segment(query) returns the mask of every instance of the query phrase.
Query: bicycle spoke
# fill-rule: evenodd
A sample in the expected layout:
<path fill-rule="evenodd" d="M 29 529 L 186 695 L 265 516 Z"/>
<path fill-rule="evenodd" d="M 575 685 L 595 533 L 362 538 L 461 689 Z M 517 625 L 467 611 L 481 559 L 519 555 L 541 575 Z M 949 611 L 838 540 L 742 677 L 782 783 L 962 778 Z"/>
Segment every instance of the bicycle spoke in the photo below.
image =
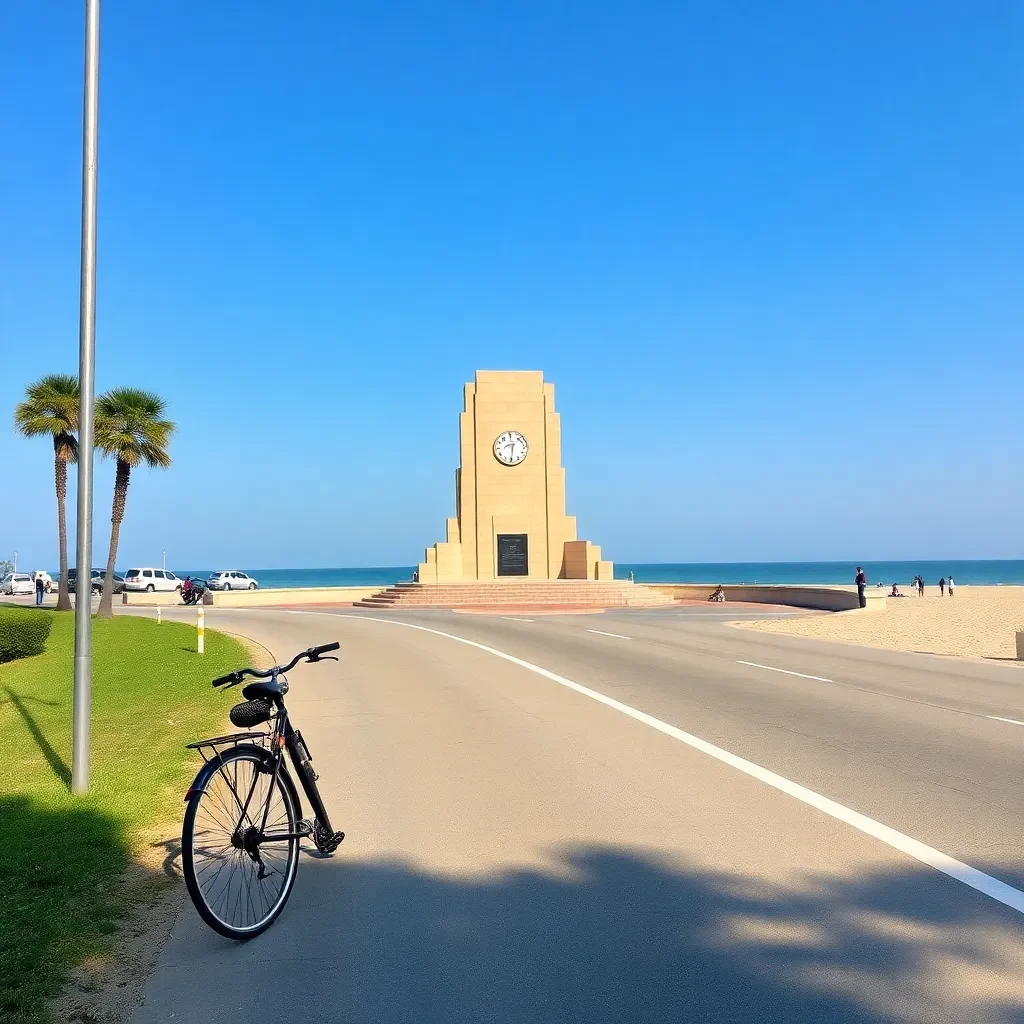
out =
<path fill-rule="evenodd" d="M 252 915 L 254 921 L 258 918 L 252 900 L 252 888 L 253 874 L 255 869 L 255 865 L 245 873 L 246 893 L 246 897 L 248 908 Z"/>
<path fill-rule="evenodd" d="M 209 810 L 211 814 L 218 812 L 226 823 L 237 819 L 238 813 L 226 796 L 224 791 L 226 787 L 218 784 L 221 780 L 216 777 L 211 781 L 210 792 L 213 799 Z"/>
<path fill-rule="evenodd" d="M 204 791 L 199 795 L 192 822 L 190 868 L 195 884 L 192 897 L 200 899 L 212 915 L 233 932 L 243 934 L 258 928 L 277 912 L 290 891 L 298 858 L 299 839 L 263 842 L 257 829 L 265 817 L 268 831 L 295 832 L 298 826 L 297 811 L 287 796 L 283 781 L 266 772 L 258 756 L 245 754 L 227 758 L 210 777 Z M 250 852 L 250 842 L 258 842 L 258 857 Z"/>
<path fill-rule="evenodd" d="M 213 813 L 211 807 L 203 806 L 201 810 L 204 819 L 202 823 L 204 827 L 203 831 L 217 834 L 229 836 L 235 832 L 235 827 L 231 822 Z"/>
<path fill-rule="evenodd" d="M 197 880 L 201 883 L 224 868 L 231 861 L 234 850 L 220 852 L 213 856 L 208 855 L 205 851 L 199 851 L 202 861 L 196 870 Z"/>
<path fill-rule="evenodd" d="M 208 882 L 203 895 L 211 909 L 215 910 L 222 905 L 223 898 L 229 889 L 233 873 L 230 864 L 226 864 L 222 866 L 226 870 L 226 874 L 220 871 Z M 216 889 L 218 880 L 221 881 L 220 890 Z"/>
<path fill-rule="evenodd" d="M 230 823 L 235 820 L 235 816 L 225 802 L 219 787 L 214 788 L 216 781 L 216 776 L 205 794 L 210 798 L 204 802 L 203 807 L 204 813 L 214 820 L 219 826 L 225 829 L 230 833 L 234 831 L 234 826 Z"/>
<path fill-rule="evenodd" d="M 217 881 L 222 875 L 226 867 L 228 873 L 224 877 L 225 883 L 231 876 L 231 871 L 226 861 L 220 865 L 214 873 L 212 878 L 207 880 L 199 889 L 207 899 L 208 903 L 213 903 L 213 895 L 216 890 L 217 885 Z"/>

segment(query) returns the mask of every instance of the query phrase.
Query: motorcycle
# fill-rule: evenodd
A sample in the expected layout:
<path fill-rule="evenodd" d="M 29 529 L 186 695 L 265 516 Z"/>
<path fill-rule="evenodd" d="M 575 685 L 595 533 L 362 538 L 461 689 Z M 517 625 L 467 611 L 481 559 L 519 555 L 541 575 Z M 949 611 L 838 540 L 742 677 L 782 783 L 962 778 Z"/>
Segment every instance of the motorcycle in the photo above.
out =
<path fill-rule="evenodd" d="M 198 604 L 202 602 L 205 591 L 205 585 L 198 581 L 186 581 L 182 588 L 181 596 L 184 604 L 189 606 Z"/>

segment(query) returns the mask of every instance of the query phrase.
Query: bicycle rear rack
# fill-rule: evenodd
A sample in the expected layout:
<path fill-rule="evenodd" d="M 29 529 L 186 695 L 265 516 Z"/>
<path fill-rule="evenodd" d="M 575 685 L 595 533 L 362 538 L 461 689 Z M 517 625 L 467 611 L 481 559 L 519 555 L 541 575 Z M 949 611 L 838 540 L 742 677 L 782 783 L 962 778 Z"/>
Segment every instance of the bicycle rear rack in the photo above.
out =
<path fill-rule="evenodd" d="M 236 746 L 242 742 L 255 742 L 261 746 L 265 747 L 270 734 L 266 732 L 240 732 L 193 742 L 186 745 L 186 749 L 195 749 L 199 751 L 205 762 L 209 762 L 214 755 L 208 753 L 204 748 L 213 748 L 215 752 L 220 746 Z"/>

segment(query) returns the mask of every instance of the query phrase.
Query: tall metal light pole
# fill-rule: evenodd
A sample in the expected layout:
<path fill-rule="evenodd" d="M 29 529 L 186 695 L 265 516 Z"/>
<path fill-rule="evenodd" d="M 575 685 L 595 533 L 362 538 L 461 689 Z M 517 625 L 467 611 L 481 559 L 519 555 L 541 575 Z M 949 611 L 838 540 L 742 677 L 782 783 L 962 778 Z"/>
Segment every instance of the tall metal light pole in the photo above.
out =
<path fill-rule="evenodd" d="M 72 787 L 74 793 L 83 793 L 88 790 L 91 687 L 91 623 L 94 420 L 94 382 L 98 118 L 99 34 L 100 0 L 86 0 L 85 49 L 80 304 L 79 375 L 80 385 L 75 628 Z"/>

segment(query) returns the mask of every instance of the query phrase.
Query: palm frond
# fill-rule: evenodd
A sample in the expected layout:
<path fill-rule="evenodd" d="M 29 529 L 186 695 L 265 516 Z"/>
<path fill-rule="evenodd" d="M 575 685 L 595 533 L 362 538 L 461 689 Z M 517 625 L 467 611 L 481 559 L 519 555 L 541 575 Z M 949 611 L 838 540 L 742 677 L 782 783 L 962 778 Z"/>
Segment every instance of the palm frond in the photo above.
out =
<path fill-rule="evenodd" d="M 16 406 L 14 418 L 15 429 L 25 437 L 52 436 L 57 451 L 76 445 L 74 436 L 78 428 L 79 400 L 79 386 L 77 378 L 71 375 L 54 374 L 44 377 L 28 386 L 25 392 L 25 400 Z"/>
<path fill-rule="evenodd" d="M 166 468 L 172 463 L 167 449 L 176 424 L 164 418 L 165 404 L 158 394 L 138 389 L 118 388 L 101 395 L 96 401 L 96 443 L 105 456 L 119 460 L 131 467 L 145 464 L 151 467 Z"/>

